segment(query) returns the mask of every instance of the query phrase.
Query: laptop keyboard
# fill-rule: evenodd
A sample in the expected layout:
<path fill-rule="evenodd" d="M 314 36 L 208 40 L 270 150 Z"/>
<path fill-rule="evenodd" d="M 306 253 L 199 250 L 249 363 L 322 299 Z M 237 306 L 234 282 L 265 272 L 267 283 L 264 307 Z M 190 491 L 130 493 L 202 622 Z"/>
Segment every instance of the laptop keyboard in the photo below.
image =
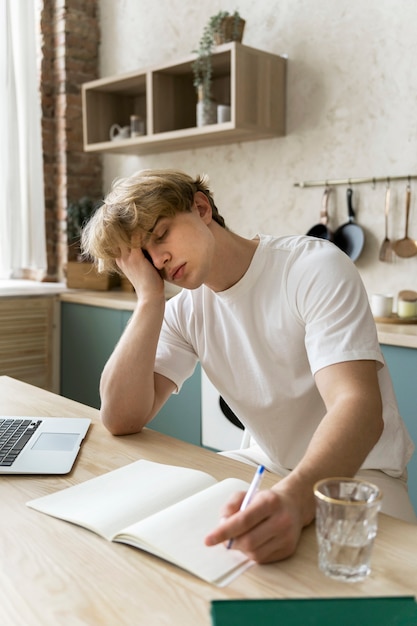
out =
<path fill-rule="evenodd" d="M 42 422 L 41 420 L 35 421 L 28 419 L 20 419 L 0 418 L 0 466 L 11 466 L 25 446 L 33 434 Z"/>

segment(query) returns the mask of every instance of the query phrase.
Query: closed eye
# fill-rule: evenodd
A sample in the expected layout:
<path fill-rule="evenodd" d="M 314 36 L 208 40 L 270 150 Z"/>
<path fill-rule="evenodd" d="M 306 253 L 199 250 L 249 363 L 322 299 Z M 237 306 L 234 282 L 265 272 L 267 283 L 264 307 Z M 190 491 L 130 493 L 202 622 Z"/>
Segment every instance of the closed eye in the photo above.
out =
<path fill-rule="evenodd" d="M 161 242 L 165 240 L 169 232 L 170 228 L 170 220 L 165 217 L 158 220 L 151 231 L 152 238 L 155 243 Z"/>
<path fill-rule="evenodd" d="M 155 242 L 157 243 L 161 242 L 165 239 L 168 234 L 168 230 L 166 229 L 159 234 L 155 235 Z"/>

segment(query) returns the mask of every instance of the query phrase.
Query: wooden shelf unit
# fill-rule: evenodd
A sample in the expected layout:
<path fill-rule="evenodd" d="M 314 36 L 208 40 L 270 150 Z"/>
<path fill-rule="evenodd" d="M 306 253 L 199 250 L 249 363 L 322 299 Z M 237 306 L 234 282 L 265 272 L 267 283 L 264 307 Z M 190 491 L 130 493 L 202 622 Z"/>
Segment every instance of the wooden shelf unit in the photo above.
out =
<path fill-rule="evenodd" d="M 130 154 L 147 154 L 275 137 L 285 135 L 286 58 L 249 47 L 236 42 L 232 42 L 215 47 L 213 54 L 213 94 L 217 104 L 231 104 L 231 121 L 196 127 L 196 92 L 193 82 L 192 63 L 196 55 L 191 55 L 178 62 L 141 71 L 93 81 L 82 85 L 84 150 L 88 152 L 100 152 Z M 113 124 L 129 125 L 131 114 L 139 115 L 145 120 L 146 134 L 138 137 L 110 141 L 110 129 Z"/>

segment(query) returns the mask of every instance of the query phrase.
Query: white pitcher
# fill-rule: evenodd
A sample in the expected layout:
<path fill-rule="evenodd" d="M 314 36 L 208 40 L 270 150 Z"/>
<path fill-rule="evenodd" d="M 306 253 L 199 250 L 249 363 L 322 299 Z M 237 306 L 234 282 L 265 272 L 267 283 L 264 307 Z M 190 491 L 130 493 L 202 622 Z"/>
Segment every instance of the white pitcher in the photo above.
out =
<path fill-rule="evenodd" d="M 113 141 L 124 139 L 126 139 L 130 137 L 130 126 L 125 126 L 121 127 L 121 126 L 117 124 L 113 124 L 110 129 L 110 140 Z"/>

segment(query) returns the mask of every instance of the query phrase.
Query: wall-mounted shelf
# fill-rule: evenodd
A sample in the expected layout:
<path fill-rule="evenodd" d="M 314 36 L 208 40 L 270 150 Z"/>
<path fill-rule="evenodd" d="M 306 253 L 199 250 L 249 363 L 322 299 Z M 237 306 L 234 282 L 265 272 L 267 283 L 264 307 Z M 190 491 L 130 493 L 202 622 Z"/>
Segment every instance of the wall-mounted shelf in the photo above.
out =
<path fill-rule="evenodd" d="M 220 104 L 231 104 L 231 121 L 199 127 L 196 126 L 196 91 L 193 85 L 192 63 L 196 55 L 191 55 L 177 62 L 137 72 L 92 81 L 82 85 L 84 150 L 88 152 L 100 152 L 130 154 L 154 153 L 275 137 L 285 135 L 286 58 L 249 47 L 236 42 L 231 42 L 215 48 L 213 55 L 213 91 L 215 100 Z M 138 137 L 110 141 L 110 129 L 113 124 L 129 125 L 131 114 L 140 115 L 146 122 L 146 134 Z"/>

